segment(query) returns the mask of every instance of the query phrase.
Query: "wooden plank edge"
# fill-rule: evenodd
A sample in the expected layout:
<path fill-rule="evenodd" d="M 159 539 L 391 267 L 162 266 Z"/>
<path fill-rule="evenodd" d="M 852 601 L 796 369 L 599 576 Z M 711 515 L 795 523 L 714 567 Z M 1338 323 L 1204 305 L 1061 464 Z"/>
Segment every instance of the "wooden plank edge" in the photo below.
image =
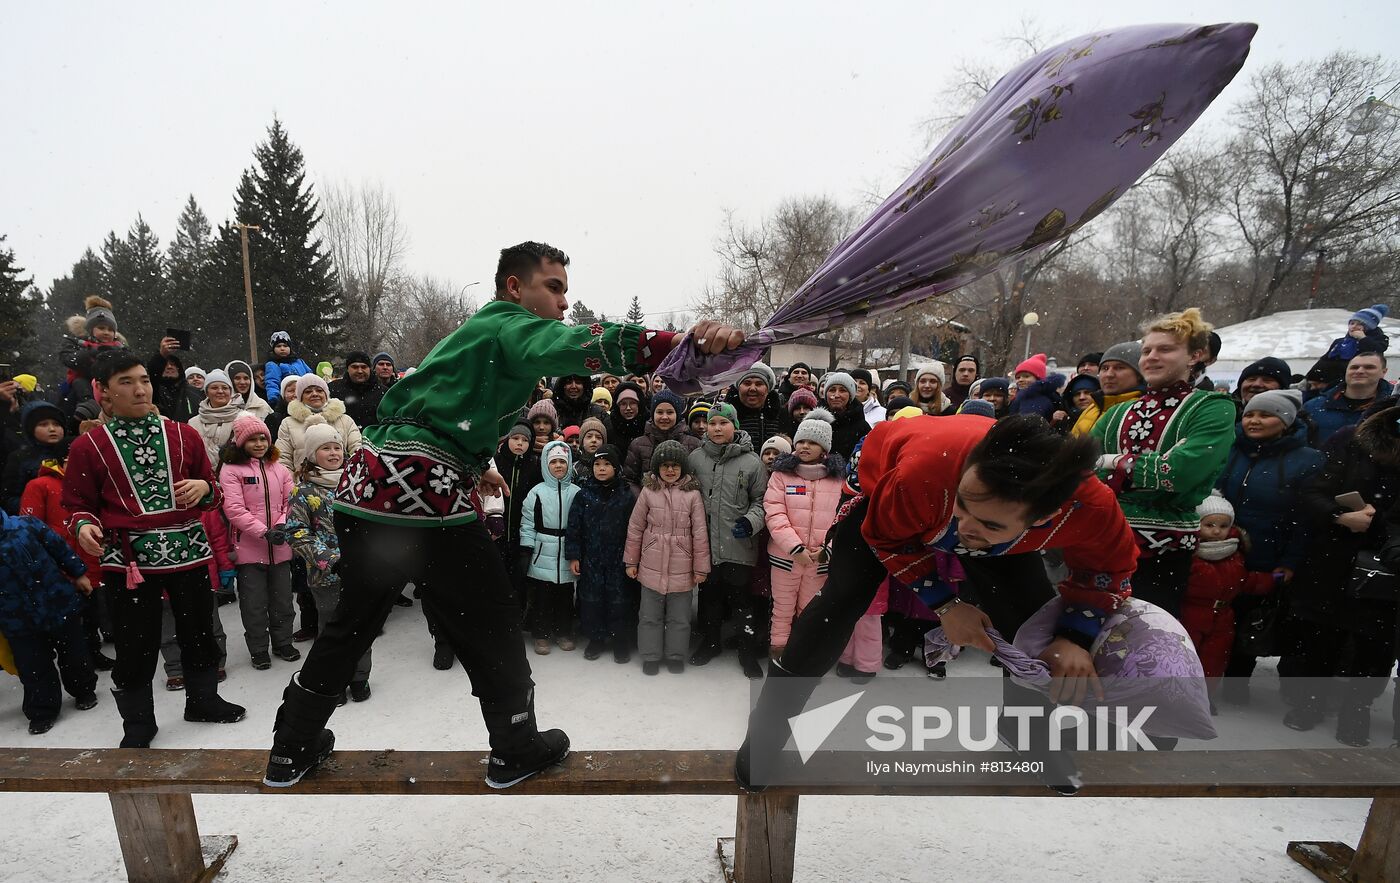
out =
<path fill-rule="evenodd" d="M 200 837 L 200 843 L 205 865 L 205 871 L 197 877 L 195 883 L 211 883 L 218 875 L 238 845 L 238 839 L 236 835 L 209 835 Z"/>
<path fill-rule="evenodd" d="M 1331 883 L 1357 883 L 1349 870 L 1355 854 L 1353 848 L 1343 843 L 1332 841 L 1289 841 L 1286 853 L 1297 862 L 1321 880 Z"/>
<path fill-rule="evenodd" d="M 735 837 L 717 837 L 716 851 L 719 864 L 725 883 L 735 883 L 734 871 Z"/>

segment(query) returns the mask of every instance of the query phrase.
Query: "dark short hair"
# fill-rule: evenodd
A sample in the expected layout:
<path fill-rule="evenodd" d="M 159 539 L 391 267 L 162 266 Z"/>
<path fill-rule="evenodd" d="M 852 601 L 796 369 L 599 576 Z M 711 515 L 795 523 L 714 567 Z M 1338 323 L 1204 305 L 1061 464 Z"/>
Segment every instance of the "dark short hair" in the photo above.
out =
<path fill-rule="evenodd" d="M 1100 451 L 1098 441 L 1091 436 L 1067 437 L 1059 435 L 1042 417 L 1030 415 L 1012 415 L 999 420 L 970 453 L 966 461 L 966 468 L 978 467 L 977 476 L 996 498 L 1026 504 L 1031 522 L 1044 519 L 1069 500 L 1083 481 L 1090 476 Z"/>
<path fill-rule="evenodd" d="M 126 348 L 108 350 L 102 354 L 95 360 L 91 377 L 104 385 L 108 384 L 112 376 L 125 372 L 139 366 L 144 366 L 143 361 Z"/>
<path fill-rule="evenodd" d="M 1382 366 L 1385 367 L 1389 364 L 1385 354 L 1379 351 L 1372 350 L 1357 353 L 1348 363 L 1358 358 L 1373 356 L 1380 359 Z"/>
<path fill-rule="evenodd" d="M 533 273 L 541 267 L 544 261 L 551 261 L 567 267 L 570 261 L 569 257 L 559 249 L 544 243 L 528 241 L 501 250 L 495 277 L 495 290 L 497 299 L 504 296 L 506 280 L 512 275 L 524 282 L 528 282 Z"/>

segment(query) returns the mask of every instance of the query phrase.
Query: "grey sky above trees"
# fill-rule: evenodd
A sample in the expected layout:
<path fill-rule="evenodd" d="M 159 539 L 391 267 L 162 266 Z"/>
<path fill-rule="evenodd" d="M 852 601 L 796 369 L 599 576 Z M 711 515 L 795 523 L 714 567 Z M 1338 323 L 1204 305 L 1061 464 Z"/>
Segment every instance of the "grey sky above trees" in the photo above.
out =
<path fill-rule="evenodd" d="M 924 124 L 938 114 L 958 62 L 1005 55 L 1001 39 L 1021 17 L 1060 37 L 1136 21 L 1255 20 L 1262 26 L 1249 65 L 1201 124 L 1217 127 L 1248 88 L 1248 74 L 1274 62 L 1291 63 L 1341 49 L 1396 57 L 1400 18 L 1372 2 L 1247 2 L 1102 4 L 1071 0 L 1049 7 L 1020 3 L 959 7 L 955 14 L 919 2 L 874 4 L 856 15 L 843 3 L 733 4 L 678 8 L 642 4 L 546 5 L 524 17 L 507 6 L 309 5 L 250 2 L 238 6 L 9 4 L 0 9 L 0 27 L 14 38 L 0 60 L 9 124 L 0 145 L 0 227 L 19 262 L 43 289 L 107 234 L 143 217 L 163 244 L 173 241 L 177 217 L 191 193 L 214 226 L 230 216 L 239 174 L 275 113 L 293 133 L 314 182 L 377 182 L 394 195 L 407 236 L 403 262 L 415 276 L 482 284 L 467 293 L 486 297 L 497 248 L 527 238 L 549 240 L 572 254 L 571 293 L 602 314 L 623 316 L 635 294 L 652 318 L 687 307 L 721 270 L 714 249 L 729 210 L 743 225 L 757 225 L 786 198 L 822 194 L 849 205 L 893 187 L 925 149 Z"/>

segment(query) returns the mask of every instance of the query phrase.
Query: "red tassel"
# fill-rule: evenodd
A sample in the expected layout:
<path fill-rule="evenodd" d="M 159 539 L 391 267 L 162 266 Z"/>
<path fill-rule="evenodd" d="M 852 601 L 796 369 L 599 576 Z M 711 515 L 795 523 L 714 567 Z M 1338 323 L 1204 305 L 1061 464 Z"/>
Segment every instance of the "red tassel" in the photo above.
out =
<path fill-rule="evenodd" d="M 145 581 L 136 563 L 132 562 L 127 565 L 126 571 L 126 588 L 129 590 L 134 590 Z"/>

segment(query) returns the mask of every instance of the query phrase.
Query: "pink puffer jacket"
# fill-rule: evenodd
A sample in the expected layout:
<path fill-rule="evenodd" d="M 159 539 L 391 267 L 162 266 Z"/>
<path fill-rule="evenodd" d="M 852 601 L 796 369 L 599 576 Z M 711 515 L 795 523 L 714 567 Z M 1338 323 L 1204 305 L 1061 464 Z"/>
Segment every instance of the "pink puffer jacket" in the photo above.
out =
<path fill-rule="evenodd" d="M 833 453 L 820 463 L 805 465 L 800 463 L 795 455 L 785 455 L 775 461 L 764 498 L 766 526 L 769 532 L 768 550 L 770 557 L 790 562 L 795 549 L 800 545 L 812 553 L 821 548 L 832 525 L 845 488 L 845 461 L 839 454 Z"/>
<path fill-rule="evenodd" d="M 688 591 L 708 574 L 712 566 L 703 499 L 693 476 L 685 475 L 675 485 L 664 486 L 654 474 L 647 473 L 630 518 L 623 560 L 626 565 L 638 567 L 638 580 L 643 586 L 663 594 Z"/>
<path fill-rule="evenodd" d="M 291 472 L 277 460 L 277 448 L 272 448 L 265 459 L 236 464 L 225 464 L 218 475 L 223 497 L 223 509 L 235 538 L 237 564 L 275 564 L 291 561 L 292 551 L 289 544 L 273 545 L 266 540 L 266 534 L 274 526 L 285 523 L 288 515 L 293 484 Z"/>

